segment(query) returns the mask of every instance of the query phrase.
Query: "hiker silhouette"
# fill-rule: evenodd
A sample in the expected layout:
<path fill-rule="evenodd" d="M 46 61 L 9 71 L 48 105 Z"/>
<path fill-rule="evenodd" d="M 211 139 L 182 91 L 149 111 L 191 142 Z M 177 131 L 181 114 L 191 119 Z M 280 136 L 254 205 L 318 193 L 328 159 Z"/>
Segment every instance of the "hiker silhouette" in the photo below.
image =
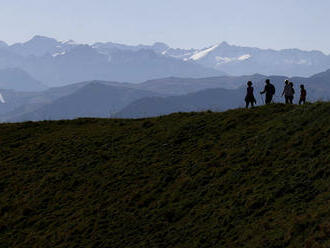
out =
<path fill-rule="evenodd" d="M 300 92 L 301 92 L 300 96 L 299 105 L 301 104 L 305 104 L 306 103 L 306 99 L 307 93 L 305 88 L 303 84 L 301 84 L 300 87 Z"/>
<path fill-rule="evenodd" d="M 266 98 L 265 102 L 266 104 L 270 104 L 272 101 L 273 97 L 275 93 L 275 88 L 273 84 L 271 84 L 269 79 L 266 79 L 265 82 L 266 84 L 264 90 L 259 93 L 261 94 L 265 94 L 266 92 Z"/>
<path fill-rule="evenodd" d="M 282 94 L 282 98 L 284 95 L 285 99 L 285 103 L 287 104 L 289 103 L 290 95 L 292 95 L 291 90 L 291 89 L 290 85 L 289 80 L 285 80 L 285 84 Z"/>
<path fill-rule="evenodd" d="M 288 90 L 289 88 L 288 93 L 288 102 L 289 104 L 293 104 L 293 101 L 295 92 L 294 87 L 292 82 L 289 82 L 288 86 L 289 84 Z"/>
<path fill-rule="evenodd" d="M 253 82 L 249 81 L 247 83 L 248 87 L 247 88 L 247 93 L 245 99 L 246 104 L 246 108 L 248 108 L 251 103 L 251 107 L 254 107 L 254 103 L 255 104 L 257 103 L 253 93 L 254 88 L 252 87 L 252 83 Z"/>

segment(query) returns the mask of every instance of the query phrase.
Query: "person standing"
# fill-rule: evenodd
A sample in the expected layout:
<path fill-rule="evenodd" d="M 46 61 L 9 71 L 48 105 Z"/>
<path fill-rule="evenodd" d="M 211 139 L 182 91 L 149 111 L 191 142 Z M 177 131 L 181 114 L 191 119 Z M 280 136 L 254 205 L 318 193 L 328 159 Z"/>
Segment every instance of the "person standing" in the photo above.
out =
<path fill-rule="evenodd" d="M 306 99 L 307 93 L 305 88 L 303 84 L 301 85 L 300 86 L 300 92 L 301 92 L 300 96 L 299 105 L 303 103 L 304 104 L 306 103 Z"/>
<path fill-rule="evenodd" d="M 273 84 L 271 84 L 269 79 L 266 79 L 265 83 L 266 83 L 264 90 L 261 92 L 259 93 L 261 94 L 265 94 L 266 92 L 266 98 L 265 102 L 266 104 L 270 104 L 272 101 L 273 97 L 275 93 L 275 88 Z"/>
<path fill-rule="evenodd" d="M 288 94 L 288 98 L 289 104 L 293 104 L 293 101 L 295 92 L 294 87 L 292 82 L 289 83 Z"/>
<path fill-rule="evenodd" d="M 288 104 L 289 102 L 289 96 L 291 89 L 290 90 L 289 80 L 285 80 L 285 84 L 284 89 L 282 93 L 282 98 L 284 95 L 285 99 L 285 103 Z"/>
<path fill-rule="evenodd" d="M 250 81 L 248 81 L 247 85 L 248 85 L 247 89 L 247 93 L 245 99 L 246 104 L 246 108 L 250 107 L 249 106 L 250 103 L 252 108 L 253 106 L 254 108 L 254 104 L 256 104 L 256 99 L 255 99 L 253 91 L 254 91 L 253 87 L 252 86 L 252 82 Z"/>

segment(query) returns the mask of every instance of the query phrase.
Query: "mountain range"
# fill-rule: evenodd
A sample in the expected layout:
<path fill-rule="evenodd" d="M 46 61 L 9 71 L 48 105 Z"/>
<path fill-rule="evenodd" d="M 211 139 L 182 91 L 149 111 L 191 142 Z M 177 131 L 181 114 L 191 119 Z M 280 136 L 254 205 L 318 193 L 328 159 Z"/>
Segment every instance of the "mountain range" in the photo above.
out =
<path fill-rule="evenodd" d="M 49 87 L 63 86 L 76 82 L 96 80 L 138 83 L 149 80 L 168 77 L 193 78 L 218 77 L 228 75 L 236 76 L 257 74 L 270 75 L 300 76 L 307 77 L 326 70 L 330 68 L 330 56 L 318 51 L 304 51 L 296 49 L 275 50 L 231 45 L 225 42 L 201 49 L 189 49 L 171 48 L 166 44 L 158 42 L 152 45 L 127 45 L 109 42 L 99 42 L 92 44 L 78 44 L 71 40 L 67 41 L 59 41 L 55 39 L 41 36 L 36 36 L 26 42 L 9 45 L 4 42 L 0 42 L 0 70 L 14 69 L 19 70 L 20 76 L 23 70 L 27 77 Z M 0 77 L 0 86 L 4 89 L 12 89 L 10 82 L 3 82 Z"/>
<path fill-rule="evenodd" d="M 20 43 L 9 46 L 4 43 L 0 48 L 0 69 L 17 68 L 23 70 L 38 81 L 52 87 L 66 85 L 71 83 L 92 80 L 96 80 L 140 82 L 151 79 L 173 76 L 182 77 L 203 77 L 224 75 L 224 73 L 213 68 L 207 68 L 193 61 L 185 61 L 157 53 L 156 48 L 152 49 L 147 47 L 143 47 L 135 49 L 127 49 L 116 46 L 106 49 L 99 45 L 95 45 L 77 44 L 72 41 L 61 42 L 54 39 L 40 36 L 36 36 L 26 43 Z"/>
<path fill-rule="evenodd" d="M 0 122 L 13 122 L 47 120 L 72 119 L 82 117 L 140 118 L 164 115 L 175 112 L 184 112 L 208 110 L 221 111 L 235 108 L 244 107 L 244 98 L 246 90 L 245 83 L 250 80 L 254 82 L 255 95 L 257 99 L 258 105 L 264 104 L 263 97 L 258 93 L 264 88 L 264 82 L 268 77 L 277 89 L 274 98 L 274 102 L 283 102 L 282 93 L 284 81 L 288 79 L 295 83 L 296 94 L 295 102 L 299 96 L 299 84 L 305 84 L 309 102 L 321 100 L 329 100 L 330 92 L 330 70 L 307 78 L 301 77 L 267 76 L 259 74 L 247 76 L 226 76 L 196 79 L 192 78 L 178 78 L 174 77 L 152 80 L 137 84 L 92 80 L 59 87 L 55 87 L 35 92 L 23 92 L 12 90 L 0 90 Z"/>
<path fill-rule="evenodd" d="M 187 88 L 187 93 L 182 95 L 170 94 L 173 96 L 161 97 L 149 97 L 133 101 L 113 116 L 119 118 L 141 118 L 165 115 L 176 112 L 185 112 L 209 110 L 218 111 L 223 111 L 236 108 L 245 107 L 244 101 L 246 89 L 242 82 L 240 87 L 233 89 L 219 88 L 219 84 L 210 85 L 206 83 L 204 89 L 194 90 L 194 80 L 192 80 L 190 89 Z M 296 92 L 295 103 L 299 98 L 299 85 L 304 84 L 308 91 L 308 101 L 312 102 L 320 100 L 330 100 L 330 69 L 329 71 L 315 75 L 309 78 L 296 77 L 288 78 L 284 76 L 273 76 L 269 77 L 257 74 L 256 75 L 239 77 L 228 77 L 226 81 L 235 81 L 246 82 L 250 80 L 254 82 L 254 93 L 257 100 L 257 105 L 264 105 L 264 97 L 258 93 L 264 88 L 264 81 L 269 78 L 276 88 L 276 93 L 273 99 L 274 102 L 283 102 L 282 94 L 284 82 L 287 79 L 295 83 L 295 88 Z M 158 81 L 154 81 L 153 90 L 159 93 L 163 91 L 163 85 Z M 179 83 L 177 85 L 171 84 L 171 88 L 174 92 L 177 86 L 179 92 L 182 87 Z M 218 83 L 225 79 L 226 77 L 220 77 Z M 206 82 L 210 79 L 204 79 Z M 203 82 L 202 78 L 199 82 Z"/>
<path fill-rule="evenodd" d="M 47 86 L 43 84 L 39 81 L 30 76 L 30 75 L 23 70 L 18 68 L 8 68 L 4 69 L 0 69 L 0 89 L 7 89 L 21 91 L 31 92 L 35 91 L 39 91 L 47 89 Z"/>
<path fill-rule="evenodd" d="M 178 112 L 198 111 L 208 109 L 218 111 L 244 106 L 245 82 L 253 81 L 258 104 L 263 104 L 263 99 L 258 93 L 264 86 L 265 79 L 269 77 L 278 90 L 273 101 L 281 102 L 281 91 L 284 80 L 288 78 L 296 84 L 296 90 L 299 95 L 298 84 L 305 83 L 309 101 L 324 100 L 330 99 L 330 56 L 317 51 L 303 51 L 296 49 L 289 49 L 280 51 L 234 46 L 225 42 L 203 49 L 188 49 L 172 48 L 163 43 L 133 46 L 109 42 L 90 44 L 78 44 L 71 40 L 63 41 L 41 36 L 36 36 L 27 42 L 10 45 L 0 41 L 0 122 L 70 119 L 81 117 L 93 117 L 134 118 L 155 116 Z M 292 73 L 296 77 L 289 77 Z"/>
<path fill-rule="evenodd" d="M 318 51 L 305 51 L 297 49 L 284 49 L 279 51 L 271 49 L 262 49 L 251 47 L 246 47 L 231 45 L 226 42 L 219 43 L 202 49 L 174 49 L 163 43 L 156 43 L 150 46 L 138 45 L 140 46 L 128 46 L 111 43 L 96 43 L 94 47 L 103 51 L 102 52 L 110 54 L 115 49 L 135 51 L 141 49 L 146 49 L 154 51 L 155 53 L 185 61 L 193 61 L 205 67 L 215 69 L 231 75 L 245 75 L 257 73 L 261 74 L 270 75 L 303 76 L 309 76 L 321 72 L 330 68 L 330 56 Z"/>

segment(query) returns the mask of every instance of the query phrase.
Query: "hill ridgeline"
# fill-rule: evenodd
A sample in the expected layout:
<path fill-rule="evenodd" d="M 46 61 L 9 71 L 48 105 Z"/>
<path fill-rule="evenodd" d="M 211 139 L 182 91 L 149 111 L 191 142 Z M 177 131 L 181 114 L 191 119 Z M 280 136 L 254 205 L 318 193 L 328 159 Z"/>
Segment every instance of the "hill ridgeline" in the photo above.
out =
<path fill-rule="evenodd" d="M 156 118 L 135 120 L 115 119 L 79 119 L 71 121 L 63 121 L 10 124 L 0 124 L 0 247 L 140 247 L 249 247 L 253 248 L 304 247 L 330 247 L 330 103 L 317 103 L 303 106 L 289 106 L 277 104 L 248 110 L 240 109 L 219 113 L 208 112 L 194 113 L 179 113 Z"/>

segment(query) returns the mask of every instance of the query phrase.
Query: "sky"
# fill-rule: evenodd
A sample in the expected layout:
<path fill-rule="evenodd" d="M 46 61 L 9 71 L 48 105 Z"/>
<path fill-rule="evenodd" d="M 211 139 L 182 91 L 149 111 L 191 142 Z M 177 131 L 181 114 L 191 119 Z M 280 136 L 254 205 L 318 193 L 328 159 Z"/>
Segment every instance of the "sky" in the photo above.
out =
<path fill-rule="evenodd" d="M 324 0 L 186 0 L 0 0 L 0 39 L 10 44 L 29 40 L 35 35 L 41 35 L 55 38 L 59 40 L 67 40 L 71 39 L 81 43 L 88 43 L 109 41 L 133 45 L 140 44 L 151 44 L 155 42 L 164 42 L 172 47 L 185 48 L 204 48 L 225 41 L 236 45 L 275 49 L 296 48 L 307 50 L 320 50 L 330 55 L 330 34 L 328 26 L 330 22 L 330 1 Z"/>

